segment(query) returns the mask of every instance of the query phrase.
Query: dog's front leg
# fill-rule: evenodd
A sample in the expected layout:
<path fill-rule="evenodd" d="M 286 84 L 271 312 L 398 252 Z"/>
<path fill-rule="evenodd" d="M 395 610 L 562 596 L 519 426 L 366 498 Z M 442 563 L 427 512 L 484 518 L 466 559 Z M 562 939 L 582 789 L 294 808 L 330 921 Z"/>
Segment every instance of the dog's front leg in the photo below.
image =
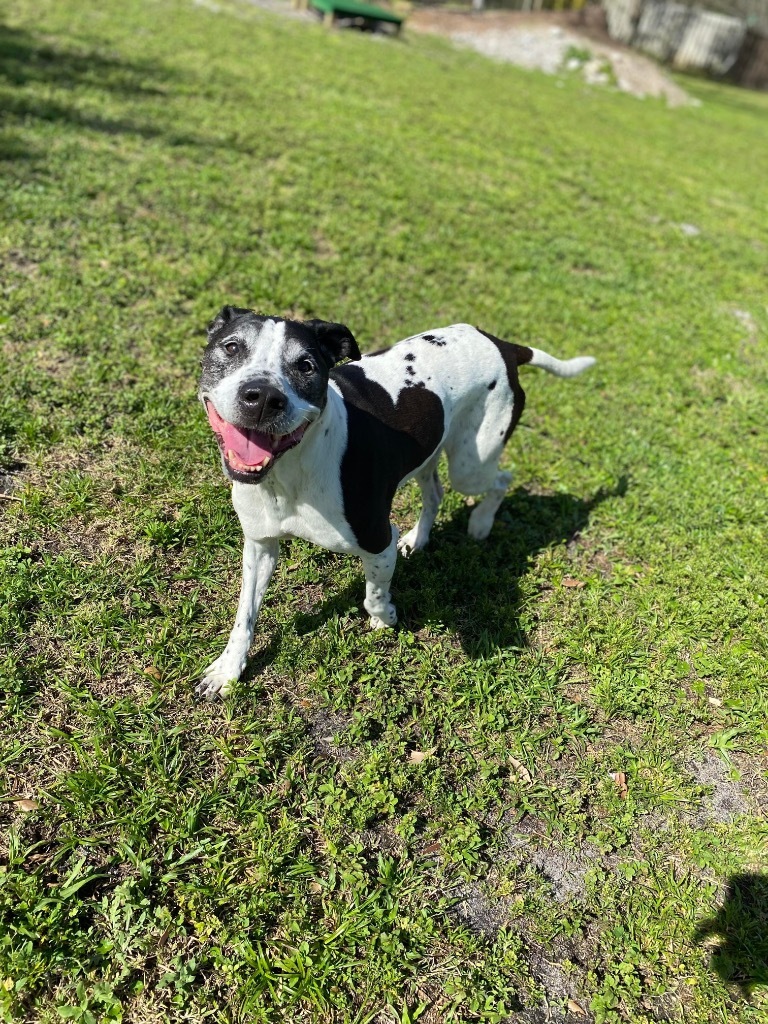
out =
<path fill-rule="evenodd" d="M 256 541 L 246 538 L 244 543 L 242 584 L 235 623 L 224 651 L 206 670 L 204 677 L 196 689 L 198 696 L 211 700 L 217 696 L 226 697 L 231 689 L 231 684 L 239 678 L 245 667 L 258 613 L 277 561 L 280 545 L 276 538 Z"/>
<path fill-rule="evenodd" d="M 366 581 L 366 594 L 364 605 L 370 616 L 370 626 L 377 629 L 394 626 L 397 621 L 397 613 L 390 594 L 390 583 L 394 572 L 397 556 L 398 529 L 392 525 L 392 539 L 390 545 L 378 554 L 361 553 Z"/>

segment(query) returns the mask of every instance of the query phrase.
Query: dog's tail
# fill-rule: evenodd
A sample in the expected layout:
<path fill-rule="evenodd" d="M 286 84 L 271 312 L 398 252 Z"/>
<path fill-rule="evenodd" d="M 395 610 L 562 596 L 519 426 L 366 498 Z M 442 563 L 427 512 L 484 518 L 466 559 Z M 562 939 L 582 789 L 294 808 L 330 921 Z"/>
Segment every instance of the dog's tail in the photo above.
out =
<path fill-rule="evenodd" d="M 531 347 L 516 345 L 518 365 L 526 363 L 534 367 L 541 368 L 560 377 L 574 377 L 595 364 L 595 358 L 587 356 L 576 357 L 566 360 L 561 360 L 541 350 Z"/>

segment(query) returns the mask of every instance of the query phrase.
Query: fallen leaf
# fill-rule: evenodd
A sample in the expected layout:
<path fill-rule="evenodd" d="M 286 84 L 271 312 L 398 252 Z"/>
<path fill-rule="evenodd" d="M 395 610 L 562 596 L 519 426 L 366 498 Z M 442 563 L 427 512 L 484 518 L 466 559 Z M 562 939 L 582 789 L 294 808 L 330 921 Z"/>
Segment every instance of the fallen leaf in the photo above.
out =
<path fill-rule="evenodd" d="M 423 848 L 422 853 L 424 856 L 440 855 L 442 848 L 441 841 L 437 840 L 429 844 Z"/>
<path fill-rule="evenodd" d="M 145 675 L 147 675 L 159 681 L 161 678 L 161 672 L 154 666 L 148 666 L 143 670 Z"/>
<path fill-rule="evenodd" d="M 417 750 L 413 750 L 409 753 L 408 758 L 409 763 L 416 764 L 422 763 L 425 759 L 434 754 L 437 748 L 436 747 L 425 751 Z"/>
<path fill-rule="evenodd" d="M 26 799 L 22 798 L 14 801 L 14 807 L 18 810 L 27 813 L 38 809 L 39 805 L 38 801 L 31 799 Z"/>
<path fill-rule="evenodd" d="M 626 781 L 626 776 L 624 772 L 613 772 L 609 774 L 616 786 L 620 799 L 625 800 L 628 794 L 628 787 Z"/>
<path fill-rule="evenodd" d="M 722 700 L 716 697 L 710 696 L 707 701 L 713 706 L 718 707 L 722 706 Z"/>
<path fill-rule="evenodd" d="M 510 756 L 509 758 L 509 762 L 518 777 L 519 778 L 529 783 L 532 781 L 531 774 L 523 763 L 514 757 Z"/>
<path fill-rule="evenodd" d="M 309 891 L 315 894 L 319 894 L 322 890 L 322 886 L 316 881 L 311 881 L 308 886 Z"/>
<path fill-rule="evenodd" d="M 579 580 L 572 577 L 563 577 L 561 582 L 564 587 L 573 588 L 577 588 L 582 587 L 585 585 L 584 581 Z"/>
<path fill-rule="evenodd" d="M 586 1012 L 582 1006 L 577 1002 L 570 997 L 567 1002 L 568 1010 L 578 1015 L 586 1016 Z"/>

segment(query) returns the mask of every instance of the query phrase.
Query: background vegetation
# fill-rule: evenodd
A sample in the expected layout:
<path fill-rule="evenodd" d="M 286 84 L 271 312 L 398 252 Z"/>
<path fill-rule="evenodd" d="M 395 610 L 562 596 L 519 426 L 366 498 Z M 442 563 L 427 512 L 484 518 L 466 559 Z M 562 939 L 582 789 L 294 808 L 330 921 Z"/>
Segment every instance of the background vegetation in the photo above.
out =
<path fill-rule="evenodd" d="M 766 469 L 767 97 L 689 81 L 701 106 L 678 109 L 495 64 L 427 37 L 394 41 L 334 32 L 242 5 L 147 0 L 9 0 L 0 34 L 2 198 L 0 338 L 0 596 L 4 865 L 0 870 L 0 1005 L 6 1019 L 32 1021 L 623 1021 L 758 1022 L 766 1013 Z M 517 481 L 485 546 L 467 540 L 464 501 L 449 493 L 428 552 L 398 566 L 394 586 L 402 625 L 386 635 L 367 630 L 360 565 L 301 543 L 288 544 L 264 609 L 247 677 L 227 704 L 198 705 L 193 684 L 230 629 L 238 587 L 240 533 L 194 391 L 205 322 L 226 301 L 280 314 L 344 320 L 367 348 L 459 319 L 562 356 L 596 354 L 598 368 L 574 382 L 527 373 L 528 410 L 507 454 Z M 398 523 L 412 522 L 415 494 L 398 499 Z"/>

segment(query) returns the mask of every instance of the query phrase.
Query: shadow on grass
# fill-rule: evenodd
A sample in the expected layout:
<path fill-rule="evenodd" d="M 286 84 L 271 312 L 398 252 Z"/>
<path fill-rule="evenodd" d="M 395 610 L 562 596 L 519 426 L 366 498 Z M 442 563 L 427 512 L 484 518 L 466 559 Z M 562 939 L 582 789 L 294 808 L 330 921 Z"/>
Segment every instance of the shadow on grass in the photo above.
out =
<path fill-rule="evenodd" d="M 745 999 L 749 999 L 756 987 L 768 985 L 768 875 L 744 873 L 732 876 L 728 882 L 724 901 L 716 917 L 702 922 L 695 933 L 695 940 L 700 943 L 712 936 L 720 936 L 721 942 L 712 952 L 711 964 L 714 971 L 726 982 L 739 986 Z"/>
<path fill-rule="evenodd" d="M 26 30 L 0 24 L 0 162 L 44 159 L 45 153 L 32 151 L 21 133 L 37 122 L 53 122 L 99 132 L 108 135 L 128 134 L 148 138 L 162 138 L 171 145 L 215 146 L 218 142 L 179 132 L 171 125 L 155 125 L 132 118 L 109 118 L 92 111 L 99 92 L 120 96 L 127 101 L 150 100 L 169 95 L 179 73 L 156 62 L 133 62 L 105 56 L 94 50 L 66 48 L 60 44 L 52 45 Z M 84 90 L 93 90 L 88 100 L 90 109 L 80 105 Z"/>
<path fill-rule="evenodd" d="M 400 625 L 415 632 L 428 623 L 440 623 L 457 635 L 467 657 L 482 658 L 498 648 L 526 646 L 527 638 L 520 624 L 521 603 L 520 580 L 535 557 L 551 545 L 571 541 L 587 526 L 592 511 L 606 500 L 625 495 L 628 485 L 627 478 L 621 478 L 613 489 L 600 489 L 592 498 L 582 499 L 569 494 L 537 495 L 518 488 L 504 500 L 489 540 L 479 543 L 466 535 L 470 509 L 466 508 L 433 530 L 428 549 L 407 559 L 399 558 L 392 586 L 393 597 L 398 610 Z M 362 602 L 364 586 L 362 570 L 356 580 L 341 591 L 330 593 L 314 613 L 297 615 L 285 627 L 306 635 L 331 617 L 357 606 L 363 619 Z M 251 661 L 246 678 L 251 678 L 274 660 L 279 650 L 282 631 Z"/>

